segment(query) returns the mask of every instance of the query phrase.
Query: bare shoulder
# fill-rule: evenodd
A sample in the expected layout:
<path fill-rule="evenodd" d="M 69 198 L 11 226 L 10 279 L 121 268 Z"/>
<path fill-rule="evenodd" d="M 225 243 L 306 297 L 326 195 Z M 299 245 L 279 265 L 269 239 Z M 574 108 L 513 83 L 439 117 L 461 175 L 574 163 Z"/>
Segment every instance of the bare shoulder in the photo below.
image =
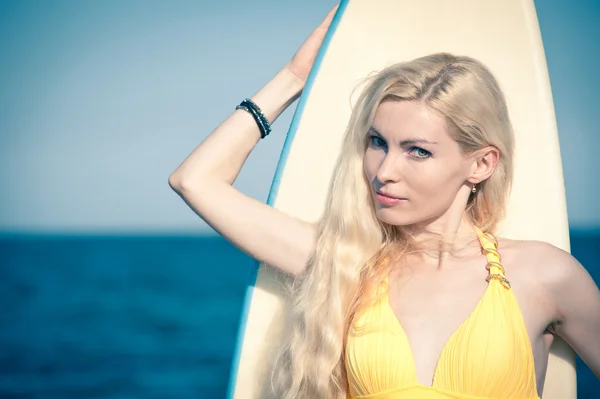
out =
<path fill-rule="evenodd" d="M 503 238 L 498 239 L 500 253 L 510 262 L 513 268 L 518 268 L 530 270 L 534 272 L 544 271 L 546 274 L 553 271 L 558 272 L 562 269 L 576 267 L 578 263 L 576 259 L 568 252 L 548 242 L 533 240 L 516 240 Z"/>
<path fill-rule="evenodd" d="M 575 276 L 587 273 L 581 264 L 568 252 L 548 242 L 532 240 L 516 240 L 501 238 L 499 240 L 499 251 L 506 260 L 503 264 L 508 273 L 510 272 L 524 278 L 532 278 L 537 282 L 548 288 L 556 288 Z"/>
<path fill-rule="evenodd" d="M 593 283 L 589 274 L 579 262 L 568 252 L 545 241 L 498 239 L 498 249 L 502 257 L 502 262 L 509 280 L 515 289 L 523 311 L 534 319 L 539 320 L 544 329 L 549 325 L 558 325 L 565 319 L 564 302 L 566 297 L 576 297 L 582 287 L 586 287 L 593 292 Z"/>

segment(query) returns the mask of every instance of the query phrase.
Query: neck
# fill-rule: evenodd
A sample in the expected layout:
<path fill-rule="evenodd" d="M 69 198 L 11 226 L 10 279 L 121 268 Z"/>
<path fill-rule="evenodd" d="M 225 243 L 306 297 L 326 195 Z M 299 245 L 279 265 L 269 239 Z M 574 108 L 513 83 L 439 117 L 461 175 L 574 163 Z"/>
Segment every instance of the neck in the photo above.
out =
<path fill-rule="evenodd" d="M 472 257 L 480 254 L 480 245 L 478 236 L 474 226 L 465 213 L 461 213 L 448 213 L 433 221 L 419 225 L 410 226 L 407 231 L 413 238 L 420 254 L 428 258 L 439 259 L 440 262 L 446 259 Z"/>

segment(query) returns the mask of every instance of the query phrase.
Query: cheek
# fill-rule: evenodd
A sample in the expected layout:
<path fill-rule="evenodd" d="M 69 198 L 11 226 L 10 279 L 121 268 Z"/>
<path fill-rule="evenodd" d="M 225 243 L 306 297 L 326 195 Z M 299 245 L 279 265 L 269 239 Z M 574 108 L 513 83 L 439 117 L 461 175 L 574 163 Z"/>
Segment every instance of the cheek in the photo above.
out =
<path fill-rule="evenodd" d="M 463 172 L 460 166 L 441 160 L 434 159 L 429 162 L 424 162 L 417 166 L 411 173 L 407 173 L 407 179 L 410 179 L 411 185 L 419 197 L 425 201 L 435 203 L 445 203 L 453 199 L 464 180 L 463 176 Z"/>
<path fill-rule="evenodd" d="M 374 151 L 368 149 L 365 153 L 363 162 L 363 166 L 364 172 L 369 182 L 372 182 L 377 174 L 378 169 L 380 162 L 378 154 Z"/>

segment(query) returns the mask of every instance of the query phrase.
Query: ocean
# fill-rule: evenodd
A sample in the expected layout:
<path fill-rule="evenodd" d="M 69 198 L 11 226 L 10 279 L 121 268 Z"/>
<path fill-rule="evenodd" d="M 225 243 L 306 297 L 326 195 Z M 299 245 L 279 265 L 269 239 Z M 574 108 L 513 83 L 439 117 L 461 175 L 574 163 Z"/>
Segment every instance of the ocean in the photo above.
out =
<path fill-rule="evenodd" d="M 250 258 L 220 237 L 161 236 L 107 236 L 19 235 L 3 234 L 0 238 L 0 298 L 2 303 L 0 338 L 0 399 L 69 399 L 73 398 L 142 399 L 217 399 L 225 396 L 244 293 L 252 263 Z M 572 252 L 589 270 L 596 282 L 600 284 L 600 268 L 594 253 L 600 245 L 600 231 L 571 231 Z M 585 399 L 600 398 L 600 382 L 578 358 L 578 398 Z"/>

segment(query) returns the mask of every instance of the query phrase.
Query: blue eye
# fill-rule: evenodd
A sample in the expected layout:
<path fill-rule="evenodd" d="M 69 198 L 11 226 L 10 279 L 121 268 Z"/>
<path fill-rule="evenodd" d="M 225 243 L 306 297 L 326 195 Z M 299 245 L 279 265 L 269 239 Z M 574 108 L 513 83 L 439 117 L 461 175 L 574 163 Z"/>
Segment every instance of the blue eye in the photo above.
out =
<path fill-rule="evenodd" d="M 375 147 L 386 147 L 387 145 L 387 143 L 379 136 L 375 135 L 371 135 L 370 137 L 369 135 L 369 144 Z"/>
<path fill-rule="evenodd" d="M 422 148 L 418 147 L 412 147 L 409 149 L 409 153 L 416 158 L 421 159 L 425 159 L 431 157 L 432 153 Z"/>

